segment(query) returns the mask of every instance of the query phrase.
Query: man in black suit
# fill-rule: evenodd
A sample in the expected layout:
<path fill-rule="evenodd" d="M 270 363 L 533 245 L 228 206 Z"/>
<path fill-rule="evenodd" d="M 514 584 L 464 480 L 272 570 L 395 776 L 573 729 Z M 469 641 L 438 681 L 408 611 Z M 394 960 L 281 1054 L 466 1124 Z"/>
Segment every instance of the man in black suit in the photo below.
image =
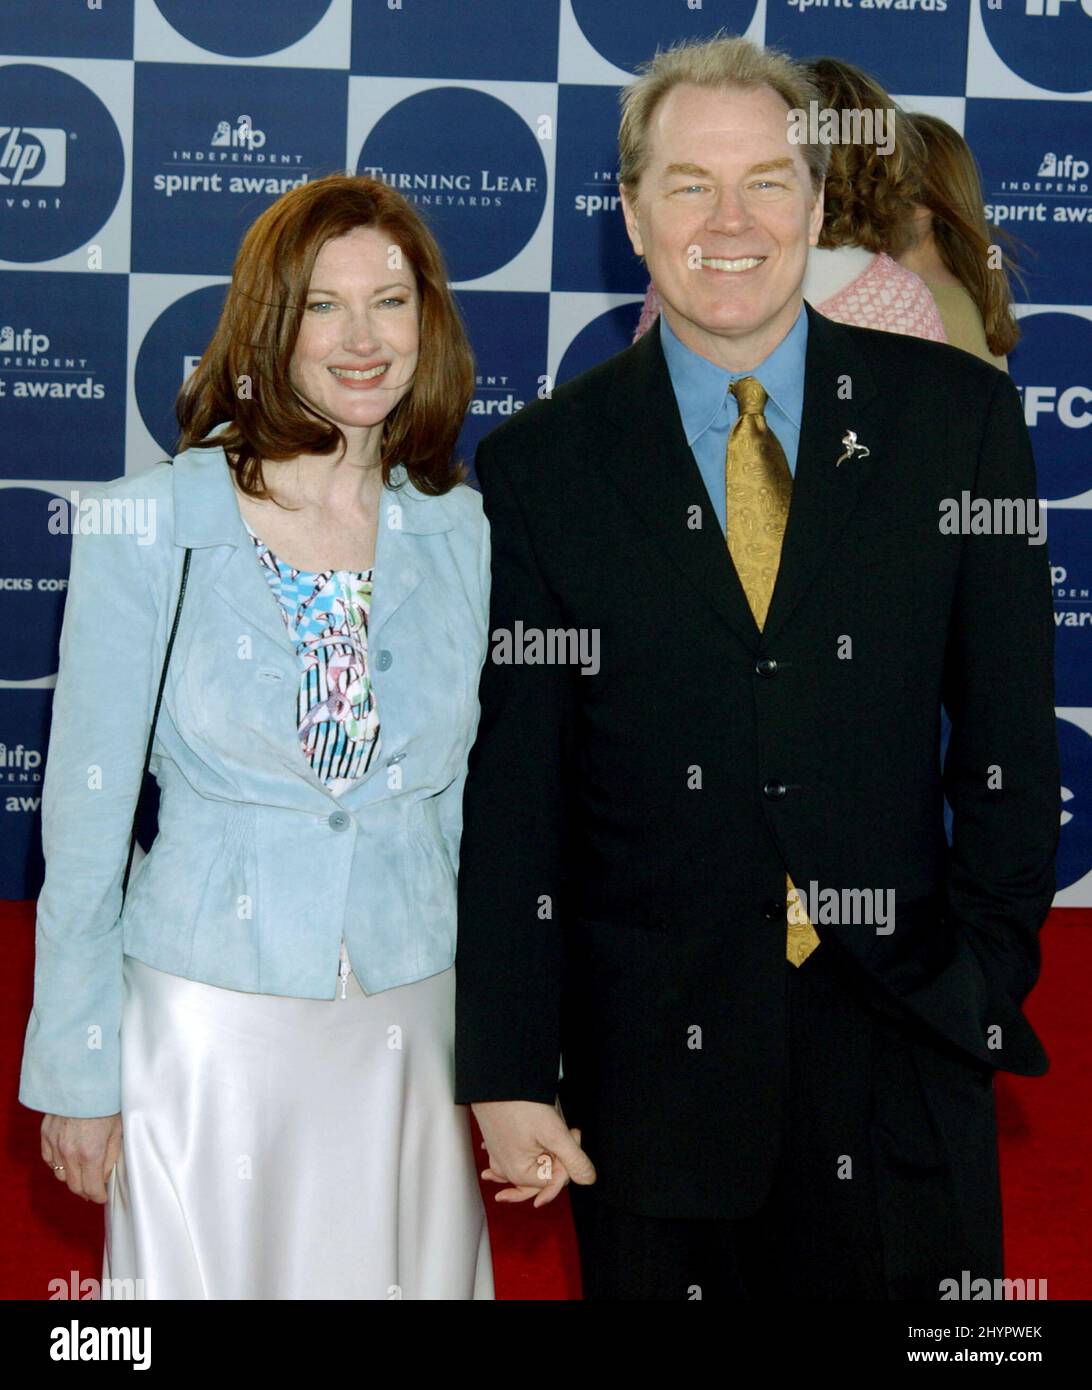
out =
<path fill-rule="evenodd" d="M 738 39 L 719 39 L 662 54 L 626 95 L 619 174 L 628 230 L 661 295 L 662 322 L 631 347 L 532 405 L 481 442 L 476 465 L 492 536 L 491 653 L 480 680 L 481 718 L 464 797 L 457 969 L 456 1100 L 473 1105 L 504 1200 L 550 1201 L 570 1179 L 586 1298 L 941 1298 L 948 1280 L 1000 1278 L 1002 1263 L 993 1079 L 997 1070 L 1040 1075 L 1048 1061 L 1020 1006 L 1039 973 L 1037 934 L 1052 901 L 1060 805 L 1046 549 L 1013 521 L 1037 498 L 1032 452 L 1015 387 L 1004 373 L 952 347 L 832 323 L 802 301 L 801 280 L 821 223 L 825 149 L 792 143 L 790 115 L 816 97 L 796 65 Z M 953 727 L 942 774 L 938 747 L 942 702 Z M 952 506 L 1000 524 L 951 526 Z M 942 823 L 945 792 L 955 816 L 950 846 Z"/>

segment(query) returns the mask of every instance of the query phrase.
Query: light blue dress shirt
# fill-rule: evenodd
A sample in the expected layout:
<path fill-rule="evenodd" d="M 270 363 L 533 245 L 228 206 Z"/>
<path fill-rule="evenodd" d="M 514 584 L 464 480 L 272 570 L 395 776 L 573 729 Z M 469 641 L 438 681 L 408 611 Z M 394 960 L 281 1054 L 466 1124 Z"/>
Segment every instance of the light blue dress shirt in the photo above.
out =
<path fill-rule="evenodd" d="M 663 313 L 657 316 L 662 346 L 687 438 L 723 531 L 726 527 L 725 460 L 728 438 L 738 416 L 738 406 L 728 384 L 747 375 L 756 377 L 767 393 L 766 420 L 782 446 L 791 472 L 795 476 L 802 410 L 808 326 L 807 314 L 803 304 L 791 329 L 769 355 L 750 371 L 729 372 L 686 346 L 671 329 Z"/>

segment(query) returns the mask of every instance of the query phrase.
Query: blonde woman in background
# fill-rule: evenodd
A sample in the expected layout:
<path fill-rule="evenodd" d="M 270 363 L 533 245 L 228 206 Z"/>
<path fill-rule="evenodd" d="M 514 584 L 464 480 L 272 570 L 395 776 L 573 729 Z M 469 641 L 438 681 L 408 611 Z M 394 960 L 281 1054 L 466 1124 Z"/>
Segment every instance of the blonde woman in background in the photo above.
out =
<path fill-rule="evenodd" d="M 1002 249 L 1000 266 L 991 264 L 990 250 L 1003 233 L 986 222 L 979 174 L 974 157 L 964 138 L 948 123 L 933 115 L 914 113 L 906 118 L 926 147 L 921 191 L 911 217 L 902 226 L 906 244 L 896 257 L 901 265 L 915 272 L 925 281 L 936 301 L 950 343 L 980 357 L 1003 370 L 1007 370 L 1007 355 L 1019 339 L 1020 331 L 1012 311 L 1012 298 L 1007 272 L 1016 270 L 1015 263 Z"/>

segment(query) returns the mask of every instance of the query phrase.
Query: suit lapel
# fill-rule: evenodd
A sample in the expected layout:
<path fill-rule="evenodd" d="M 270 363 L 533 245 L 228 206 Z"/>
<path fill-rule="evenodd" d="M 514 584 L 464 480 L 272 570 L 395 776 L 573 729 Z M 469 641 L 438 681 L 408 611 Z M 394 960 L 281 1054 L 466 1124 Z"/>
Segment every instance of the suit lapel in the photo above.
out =
<path fill-rule="evenodd" d="M 604 413 L 610 433 L 599 460 L 625 498 L 663 548 L 676 567 L 750 651 L 758 645 L 759 634 L 699 470 L 687 440 L 660 341 L 657 325 L 621 354 Z"/>
<path fill-rule="evenodd" d="M 777 581 L 763 635 L 759 632 L 683 427 L 657 328 L 651 330 L 618 357 L 605 411 L 611 433 L 598 459 L 678 569 L 750 652 L 779 631 L 811 584 L 853 508 L 879 451 L 866 426 L 866 408 L 877 396 L 873 375 L 851 334 L 804 303 L 809 319 L 802 422 L 793 493 Z M 847 429 L 855 429 L 872 454 L 836 465 Z M 687 521 L 700 508 L 700 529 Z"/>
<path fill-rule="evenodd" d="M 833 543 L 855 507 L 862 484 L 878 464 L 879 441 L 867 427 L 866 407 L 877 397 L 874 378 L 851 333 L 805 304 L 809 319 L 801 429 L 792 496 L 778 575 L 762 637 L 768 641 L 781 629 L 833 550 Z M 851 428 L 870 449 L 869 455 L 836 462 L 844 451 L 843 436 Z"/>

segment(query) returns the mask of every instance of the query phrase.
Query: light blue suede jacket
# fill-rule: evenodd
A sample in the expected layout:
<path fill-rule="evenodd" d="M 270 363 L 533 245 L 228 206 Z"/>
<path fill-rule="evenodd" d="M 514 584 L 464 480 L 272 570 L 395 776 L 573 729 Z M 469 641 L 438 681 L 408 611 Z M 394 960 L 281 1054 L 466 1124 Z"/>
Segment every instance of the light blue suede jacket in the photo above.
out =
<path fill-rule="evenodd" d="M 489 535 L 479 493 L 464 484 L 439 498 L 421 494 L 396 467 L 380 504 L 368 660 L 382 729 L 382 753 L 368 773 L 336 799 L 308 765 L 297 734 L 298 657 L 240 514 L 222 449 L 191 451 L 84 493 L 118 505 L 154 504 L 151 544 L 132 534 L 75 534 L 43 791 L 45 881 L 37 906 L 34 1001 L 25 1041 L 19 1098 L 29 1108 L 69 1116 L 109 1115 L 120 1110 L 119 1042 L 123 953 L 172 974 L 237 990 L 323 999 L 334 998 L 343 932 L 356 978 L 369 994 L 424 978 L 453 965 L 456 934 L 456 883 L 465 769 L 478 722 L 477 684 L 487 648 Z M 150 764 L 161 790 L 158 837 L 131 875 L 122 911 L 121 885 L 145 746 L 186 546 L 194 548 Z"/>

